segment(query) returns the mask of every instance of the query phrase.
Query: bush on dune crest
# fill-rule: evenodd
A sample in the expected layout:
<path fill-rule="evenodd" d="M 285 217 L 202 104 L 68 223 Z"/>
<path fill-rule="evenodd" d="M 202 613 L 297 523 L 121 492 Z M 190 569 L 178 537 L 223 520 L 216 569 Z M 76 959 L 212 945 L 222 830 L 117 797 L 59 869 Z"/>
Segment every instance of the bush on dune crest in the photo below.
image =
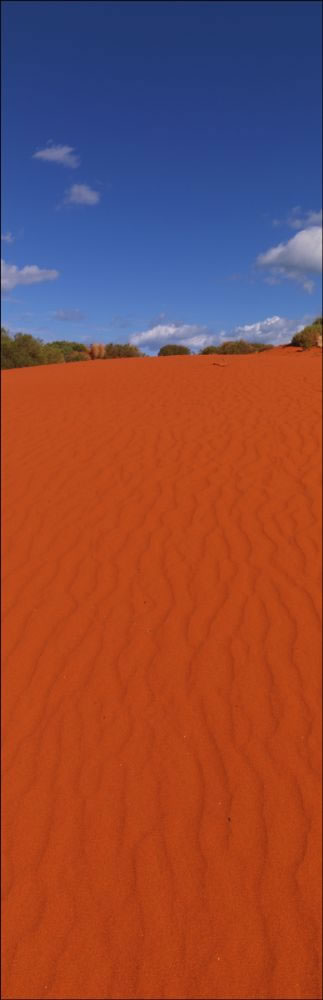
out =
<path fill-rule="evenodd" d="M 128 343 L 124 344 L 112 343 L 105 344 L 99 343 L 93 343 L 87 346 L 79 342 L 60 340 L 46 343 L 30 334 L 18 333 L 12 336 L 9 331 L 1 327 L 1 369 L 7 369 L 82 361 L 127 358 L 141 358 L 146 356 L 136 345 Z M 251 342 L 242 339 L 225 341 L 218 345 L 209 345 L 200 351 L 200 355 L 207 355 L 218 354 L 223 355 L 252 354 L 266 351 L 272 349 L 274 345 L 265 343 Z M 283 346 L 292 346 L 307 350 L 313 347 L 322 346 L 322 317 L 317 317 L 313 323 L 294 335 L 290 343 Z M 191 356 L 191 350 L 185 345 L 172 343 L 163 345 L 159 351 L 158 357 L 181 355 Z"/>
<path fill-rule="evenodd" d="M 19 333 L 12 336 L 5 328 L 1 328 L 1 369 L 7 369 L 57 363 L 67 363 L 80 361 L 99 360 L 118 358 L 140 358 L 145 356 L 136 346 L 129 344 L 118 344 L 110 343 L 106 345 L 99 343 L 92 343 L 89 347 L 79 342 L 60 340 L 47 343 L 28 334 Z"/>
<path fill-rule="evenodd" d="M 90 346 L 86 348 L 87 353 L 88 357 L 92 360 L 103 360 L 105 357 L 105 349 L 103 344 L 99 343 L 92 343 Z"/>
<path fill-rule="evenodd" d="M 28 334 L 18 333 L 12 339 L 6 330 L 1 329 L 1 367 L 7 369 L 19 367 L 27 367 L 46 363 L 42 341 L 35 338 Z"/>
<path fill-rule="evenodd" d="M 167 344 L 160 348 L 158 356 L 160 357 L 164 356 L 179 355 L 190 355 L 190 351 L 189 348 L 183 345 Z"/>
<path fill-rule="evenodd" d="M 93 360 L 101 360 L 108 359 L 142 357 L 144 356 L 137 347 L 128 343 L 126 344 L 109 343 L 105 345 L 101 343 L 93 343 L 88 347 L 86 348 L 89 357 Z"/>
<path fill-rule="evenodd" d="M 1 369 L 8 369 L 16 367 L 14 357 L 13 342 L 6 330 L 3 328 L 1 328 Z"/>
<path fill-rule="evenodd" d="M 83 345 L 75 342 L 60 341 L 45 343 L 29 334 L 18 333 L 12 337 L 5 328 L 1 328 L 1 369 L 9 369 L 42 365 L 63 363 L 71 361 L 83 361 L 88 360 L 88 356 Z"/>
<path fill-rule="evenodd" d="M 318 346 L 322 347 L 322 331 L 323 327 L 322 322 L 322 317 L 318 317 L 312 324 L 307 326 L 301 331 L 293 336 L 291 343 L 292 346 L 301 347 L 304 351 Z"/>
<path fill-rule="evenodd" d="M 105 356 L 107 359 L 111 358 L 140 357 L 144 356 L 138 348 L 134 345 L 128 344 L 130 343 L 124 344 L 110 343 L 105 346 Z"/>
<path fill-rule="evenodd" d="M 201 351 L 201 355 L 216 354 L 246 354 L 257 353 L 272 349 L 274 345 L 256 342 L 248 342 L 241 339 L 239 340 L 233 340 L 224 342 L 219 345 L 211 345 L 205 348 Z"/>
<path fill-rule="evenodd" d="M 263 343 L 257 343 L 249 342 L 249 346 L 251 347 L 252 351 L 256 351 L 258 353 L 264 352 L 264 351 L 273 349 L 274 345 L 273 344 Z"/>
<path fill-rule="evenodd" d="M 241 340 L 234 340 L 230 341 L 224 342 L 219 346 L 218 351 L 219 354 L 250 354 L 254 350 L 248 342 Z"/>
<path fill-rule="evenodd" d="M 50 344 L 45 344 L 43 347 L 43 364 L 64 363 L 65 360 L 67 360 L 64 356 L 63 352 L 56 345 Z"/>
<path fill-rule="evenodd" d="M 53 343 L 44 346 L 57 349 L 63 355 L 62 360 L 68 362 L 81 360 L 82 361 L 88 360 L 88 354 L 85 345 L 79 342 L 67 341 L 58 341 L 51 342 Z"/>

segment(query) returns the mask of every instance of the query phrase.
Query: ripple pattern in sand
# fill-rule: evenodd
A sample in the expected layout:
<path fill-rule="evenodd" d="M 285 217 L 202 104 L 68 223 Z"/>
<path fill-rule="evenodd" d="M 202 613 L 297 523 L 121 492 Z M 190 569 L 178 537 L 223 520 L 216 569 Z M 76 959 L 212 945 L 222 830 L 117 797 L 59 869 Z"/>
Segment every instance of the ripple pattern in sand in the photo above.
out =
<path fill-rule="evenodd" d="M 256 357 L 227 359 L 224 372 L 207 358 L 127 360 L 4 372 L 3 381 L 3 1000 L 142 998 L 317 1000 L 320 996 L 320 536 L 320 352 L 302 355 L 277 351 Z"/>

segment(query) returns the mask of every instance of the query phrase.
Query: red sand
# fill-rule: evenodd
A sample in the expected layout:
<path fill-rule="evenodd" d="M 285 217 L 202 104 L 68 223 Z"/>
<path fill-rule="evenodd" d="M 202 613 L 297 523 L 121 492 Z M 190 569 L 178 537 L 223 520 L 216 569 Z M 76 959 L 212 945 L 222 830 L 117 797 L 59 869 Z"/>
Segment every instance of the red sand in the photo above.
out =
<path fill-rule="evenodd" d="M 3 773 L 3 998 L 99 998 L 319 998 L 320 991 L 320 423 L 321 353 L 277 350 L 261 356 L 226 358 L 223 372 L 210 357 L 109 361 L 11 371 L 3 373 Z"/>

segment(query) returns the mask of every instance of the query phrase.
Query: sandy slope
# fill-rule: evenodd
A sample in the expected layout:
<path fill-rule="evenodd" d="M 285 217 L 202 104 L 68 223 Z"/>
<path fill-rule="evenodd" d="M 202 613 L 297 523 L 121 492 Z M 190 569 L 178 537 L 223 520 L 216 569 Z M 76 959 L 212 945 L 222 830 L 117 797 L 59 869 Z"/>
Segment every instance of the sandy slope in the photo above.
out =
<path fill-rule="evenodd" d="M 222 371 L 210 357 L 109 361 L 12 371 L 3 374 L 3 770 L 5 775 L 3 797 L 3 998 L 44 998 L 320 998 L 320 411 L 321 353 L 276 350 L 267 355 L 224 359 Z"/>

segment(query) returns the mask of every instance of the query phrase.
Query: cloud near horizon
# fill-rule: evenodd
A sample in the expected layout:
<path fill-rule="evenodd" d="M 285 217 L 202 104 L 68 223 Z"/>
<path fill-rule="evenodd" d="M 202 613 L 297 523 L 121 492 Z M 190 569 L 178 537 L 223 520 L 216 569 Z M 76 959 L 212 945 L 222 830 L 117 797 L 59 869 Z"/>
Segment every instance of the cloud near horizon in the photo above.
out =
<path fill-rule="evenodd" d="M 256 262 L 258 267 L 267 269 L 269 283 L 276 283 L 285 278 L 294 280 L 302 284 L 305 291 L 312 292 L 315 283 L 307 277 L 308 273 L 318 275 L 322 273 L 322 230 L 320 226 L 312 226 L 299 232 L 285 243 L 281 243 L 258 256 Z"/>
<path fill-rule="evenodd" d="M 88 185 L 82 184 L 76 184 L 71 186 L 71 188 L 66 191 L 65 195 L 64 204 L 73 204 L 96 205 L 100 200 L 100 193 L 92 189 Z"/>
<path fill-rule="evenodd" d="M 54 145 L 49 142 L 46 148 L 37 151 L 33 154 L 33 158 L 36 158 L 45 161 L 59 164 L 69 168 L 76 169 L 80 164 L 80 157 L 74 152 L 74 148 L 66 145 Z"/>
<path fill-rule="evenodd" d="M 157 349 L 164 344 L 171 342 L 182 344 L 188 347 L 202 349 L 210 343 L 214 342 L 214 335 L 204 326 L 191 324 L 169 323 L 164 324 L 158 324 L 149 328 L 148 330 L 139 332 L 130 336 L 130 343 L 136 346 L 146 346 L 152 349 Z"/>
<path fill-rule="evenodd" d="M 2 258 L 1 263 L 1 291 L 9 291 L 18 285 L 30 285 L 47 281 L 55 280 L 59 275 L 59 271 L 52 269 L 42 269 L 35 265 L 26 266 L 20 269 L 15 265 L 9 265 Z"/>
<path fill-rule="evenodd" d="M 302 321 L 297 321 L 278 316 L 273 316 L 251 324 L 239 325 L 228 331 L 221 330 L 217 333 L 213 333 L 206 327 L 196 325 L 171 323 L 158 325 L 130 336 L 130 343 L 149 351 L 158 351 L 160 347 L 167 343 L 177 343 L 199 352 L 208 346 L 221 344 L 223 341 L 243 339 L 263 343 L 267 342 L 276 346 L 289 342 L 294 333 L 299 332 L 311 318 L 307 317 Z"/>
<path fill-rule="evenodd" d="M 270 343 L 276 346 L 288 342 L 295 333 L 303 329 L 305 322 L 299 322 L 278 316 L 273 316 L 252 324 L 247 324 L 235 327 L 229 339 L 245 339 L 252 342 L 257 342 Z"/>
<path fill-rule="evenodd" d="M 289 343 L 293 335 L 301 330 L 307 325 L 313 322 L 314 316 L 308 314 L 297 320 L 289 319 L 285 317 L 273 316 L 254 323 L 236 326 L 227 332 L 223 330 L 216 334 L 192 333 L 192 330 L 206 330 L 206 327 L 175 323 L 159 328 L 157 339 L 153 339 L 154 327 L 129 337 L 129 342 L 143 348 L 151 357 L 164 344 L 170 342 L 183 344 L 191 349 L 193 353 L 198 353 L 206 347 L 212 345 L 219 345 L 225 341 L 244 339 L 252 342 L 269 343 L 276 347 Z M 25 313 L 20 319 L 19 324 L 10 325 L 9 333 L 21 332 L 21 323 L 28 319 L 27 323 L 24 327 L 24 331 L 36 336 L 44 335 L 49 343 L 57 338 L 57 333 L 52 332 L 49 327 L 30 325 L 31 314 Z M 77 340 L 87 343 L 90 339 L 88 332 L 78 333 Z M 98 342 L 103 342 L 101 329 L 101 337 L 97 336 Z M 57 317 L 57 312 L 65 312 L 61 310 L 56 312 L 52 318 Z M 189 331 L 189 335 L 185 337 L 185 332 Z"/>

